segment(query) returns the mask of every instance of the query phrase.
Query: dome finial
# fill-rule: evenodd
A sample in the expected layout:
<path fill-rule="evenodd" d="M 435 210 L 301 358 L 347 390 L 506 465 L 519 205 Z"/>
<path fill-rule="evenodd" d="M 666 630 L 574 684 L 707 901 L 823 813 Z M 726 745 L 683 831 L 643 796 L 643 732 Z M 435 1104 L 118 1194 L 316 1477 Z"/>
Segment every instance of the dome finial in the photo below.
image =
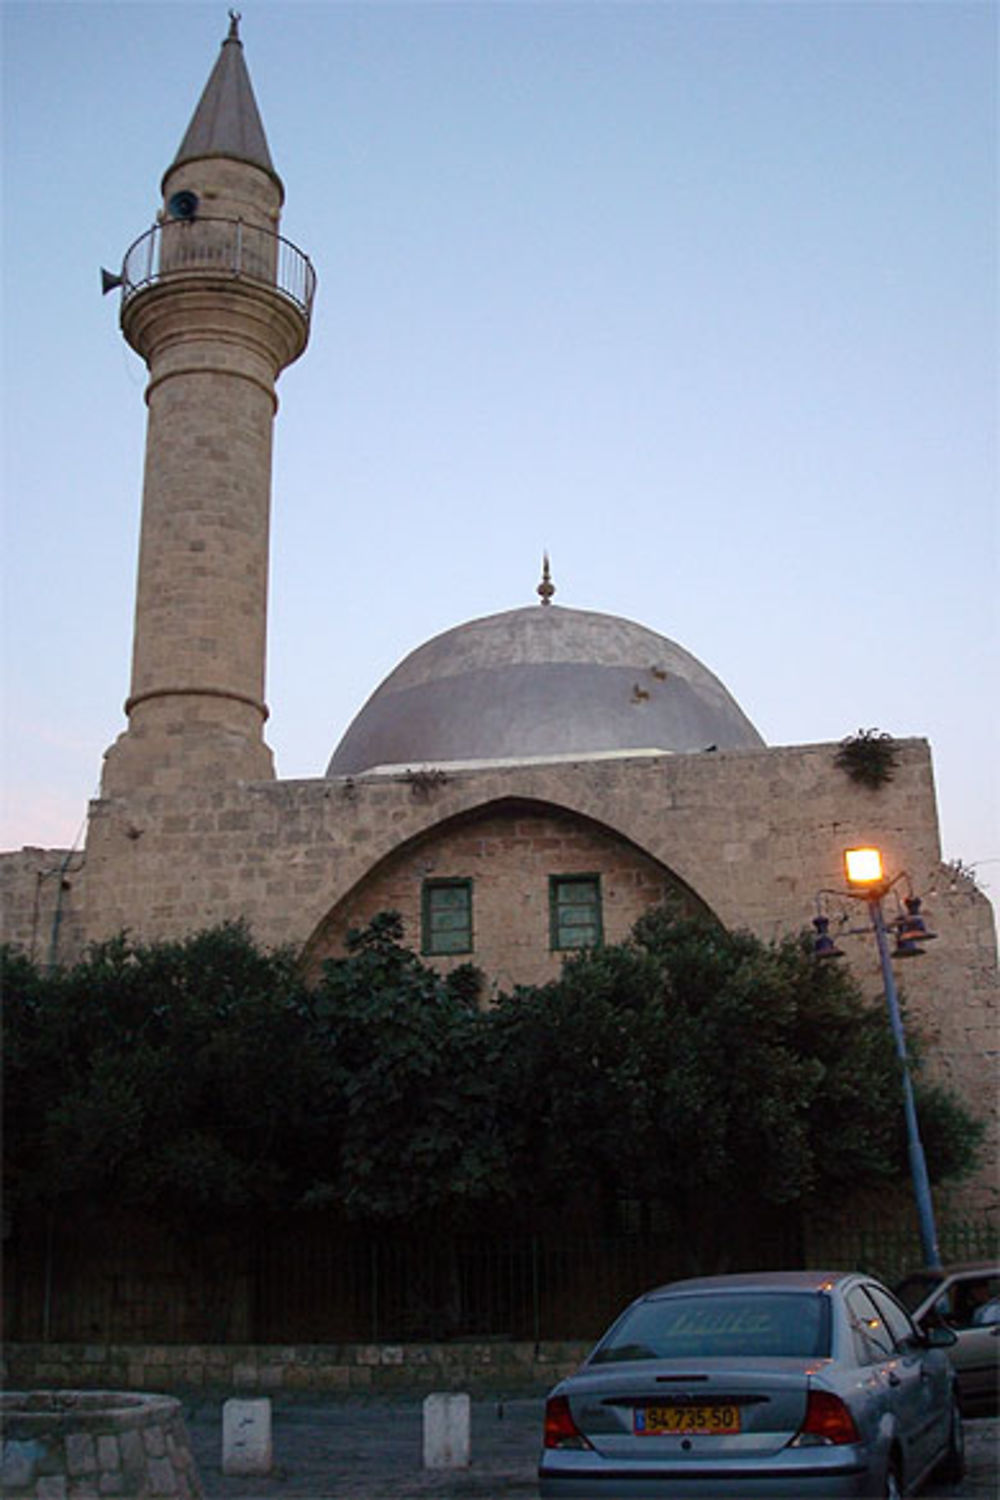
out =
<path fill-rule="evenodd" d="M 549 553 L 543 552 L 543 568 L 542 579 L 536 590 L 540 597 L 542 606 L 547 606 L 551 604 L 551 600 L 556 590 L 551 581 Z"/>

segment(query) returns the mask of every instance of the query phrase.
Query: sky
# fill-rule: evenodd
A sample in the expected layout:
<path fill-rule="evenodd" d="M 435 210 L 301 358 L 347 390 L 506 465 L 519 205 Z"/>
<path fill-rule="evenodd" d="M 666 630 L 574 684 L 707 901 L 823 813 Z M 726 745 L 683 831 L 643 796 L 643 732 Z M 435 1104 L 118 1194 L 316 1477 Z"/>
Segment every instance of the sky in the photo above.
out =
<path fill-rule="evenodd" d="M 345 3 L 244 0 L 240 34 L 271 151 L 287 193 L 281 231 L 311 257 L 320 279 L 309 350 L 280 379 L 274 462 L 267 731 L 281 777 L 317 777 L 365 697 L 410 649 L 463 620 L 535 603 L 543 550 L 550 553 L 558 604 L 633 618 L 686 647 L 722 679 L 770 745 L 837 741 L 866 727 L 932 742 L 945 858 L 962 860 L 996 902 L 1000 884 L 998 320 L 997 5 L 950 0 L 636 3 Z M 161 175 L 173 158 L 228 28 L 225 2 L 2 3 L 3 796 L 0 848 L 80 842 L 104 751 L 125 726 L 145 426 L 144 367 L 119 336 L 115 295 L 101 298 L 99 277 L 155 219 Z"/>

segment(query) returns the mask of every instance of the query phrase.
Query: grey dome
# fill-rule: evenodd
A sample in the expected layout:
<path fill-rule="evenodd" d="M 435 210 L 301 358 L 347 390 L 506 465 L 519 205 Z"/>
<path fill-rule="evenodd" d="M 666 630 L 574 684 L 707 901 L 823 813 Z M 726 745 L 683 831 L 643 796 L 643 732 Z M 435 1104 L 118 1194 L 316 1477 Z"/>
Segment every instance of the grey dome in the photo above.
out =
<path fill-rule="evenodd" d="M 453 762 L 575 756 L 650 750 L 677 752 L 763 746 L 763 740 L 720 681 L 683 648 L 637 623 L 601 613 L 535 605 L 474 620 L 440 634 L 410 653 L 373 693 L 347 730 L 330 761 L 327 776 L 352 775 L 381 766 L 440 765 Z"/>

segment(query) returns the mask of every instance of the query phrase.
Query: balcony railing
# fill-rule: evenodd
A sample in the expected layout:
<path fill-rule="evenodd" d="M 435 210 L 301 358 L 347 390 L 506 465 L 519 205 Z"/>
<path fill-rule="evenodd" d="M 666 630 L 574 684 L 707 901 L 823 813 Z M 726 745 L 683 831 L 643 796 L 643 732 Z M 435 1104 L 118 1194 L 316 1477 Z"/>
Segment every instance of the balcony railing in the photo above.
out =
<path fill-rule="evenodd" d="M 170 278 L 210 273 L 266 285 L 292 301 L 309 318 L 316 286 L 316 273 L 308 257 L 288 240 L 266 229 L 238 220 L 198 217 L 188 220 L 169 220 L 155 225 L 132 244 L 125 255 L 122 270 L 122 291 L 123 305 L 147 286 L 163 283 Z"/>

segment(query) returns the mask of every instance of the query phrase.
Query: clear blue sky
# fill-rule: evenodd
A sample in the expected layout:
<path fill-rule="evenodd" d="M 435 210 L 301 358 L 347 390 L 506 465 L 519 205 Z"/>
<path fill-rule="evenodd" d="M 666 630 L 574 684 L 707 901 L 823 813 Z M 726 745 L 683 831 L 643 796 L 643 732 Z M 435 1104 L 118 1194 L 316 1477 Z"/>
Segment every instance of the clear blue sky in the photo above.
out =
<path fill-rule="evenodd" d="M 680 642 L 720 675 L 770 744 L 837 740 L 863 726 L 930 738 L 935 754 L 945 855 L 973 863 L 993 896 L 1000 887 L 998 811 L 997 7 L 984 3 L 501 3 L 495 4 L 245 3 L 241 35 L 274 160 L 287 188 L 283 232 L 313 258 L 321 280 L 310 350 L 282 379 L 275 450 L 268 733 L 283 777 L 321 775 L 335 742 L 374 685 L 421 640 L 467 618 L 533 602 L 543 547 L 550 549 L 558 603 L 629 616 Z M 144 437 L 143 367 L 118 334 L 116 298 L 100 298 L 98 277 L 154 219 L 161 173 L 172 159 L 227 29 L 226 3 L 15 3 L 3 3 L 4 573 L 4 847 L 73 842 L 98 782 L 102 751 L 124 727 Z"/>

